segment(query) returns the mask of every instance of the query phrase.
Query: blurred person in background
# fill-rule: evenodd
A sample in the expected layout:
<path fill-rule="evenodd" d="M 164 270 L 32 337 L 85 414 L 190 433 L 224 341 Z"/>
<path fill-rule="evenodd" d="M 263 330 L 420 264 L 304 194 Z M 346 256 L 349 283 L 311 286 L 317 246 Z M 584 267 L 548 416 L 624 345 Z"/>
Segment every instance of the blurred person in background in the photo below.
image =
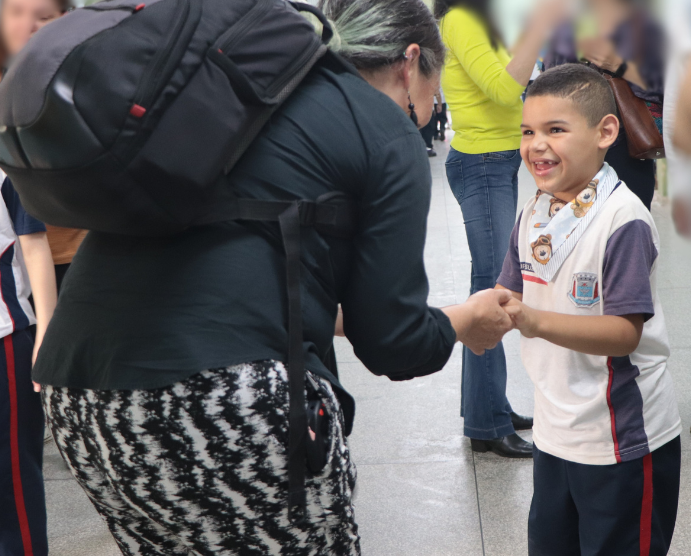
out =
<path fill-rule="evenodd" d="M 442 141 L 446 141 L 446 127 L 448 122 L 447 113 L 447 106 L 445 97 L 442 89 L 440 88 L 438 92 L 435 96 L 435 111 L 433 118 L 435 121 L 435 130 L 434 139 Z"/>
<path fill-rule="evenodd" d="M 25 212 L 9 179 L 0 171 L 2 187 L 0 238 L 1 247 L 0 270 L 2 277 L 2 301 L 0 312 L 0 329 L 4 340 L 0 352 L 0 554 L 10 556 L 30 555 L 47 556 L 48 549 L 45 498 L 42 469 L 44 434 L 44 415 L 39 394 L 34 391 L 31 379 L 32 365 L 56 303 L 56 284 L 51 270 L 52 260 L 45 226 Z M 11 61 L 34 33 L 66 12 L 70 6 L 66 0 L 3 0 L 0 10 L 0 78 Z"/>
<path fill-rule="evenodd" d="M 666 24 L 669 35 L 669 62 L 666 79 L 664 110 L 664 122 L 665 144 L 668 167 L 668 176 L 669 192 L 673 202 L 673 216 L 678 232 L 682 235 L 691 238 L 691 0 L 666 0 Z"/>
<path fill-rule="evenodd" d="M 541 2 L 531 18 L 526 30 L 511 56 L 490 14 L 490 2 L 481 0 L 436 0 L 434 10 L 448 51 L 442 78 L 442 84 L 455 133 L 446 163 L 448 182 L 462 210 L 472 261 L 471 293 L 495 287 L 508 248 L 509 238 L 516 219 L 520 157 L 522 106 L 521 96 L 531 77 L 538 56 L 552 29 L 566 17 L 564 2 L 554 0 Z M 532 419 L 514 413 L 506 396 L 507 369 L 504 351 L 501 345 L 479 357 L 466 348 L 463 355 L 462 396 L 461 414 L 464 419 L 464 434 L 471 439 L 472 448 L 478 452 L 492 451 L 504 457 L 532 458 L 532 445 L 516 434 L 515 430 L 532 428 Z"/>
<path fill-rule="evenodd" d="M 47 24 L 64 14 L 71 6 L 70 0 L 3 0 L 0 15 L 0 53 L 3 70 L 7 67 L 8 61 L 22 49 L 31 36 Z"/>
<path fill-rule="evenodd" d="M 551 42 L 544 60 L 546 69 L 566 63 L 574 63 L 585 60 L 601 69 L 626 79 L 635 95 L 644 100 L 661 128 L 665 65 L 663 29 L 652 17 L 642 1 L 632 0 L 585 0 L 584 9 L 574 18 L 560 27 Z M 656 182 L 656 165 L 654 160 L 641 160 L 632 158 L 629 154 L 625 130 L 622 124 L 618 140 L 608 153 L 606 160 L 623 180 L 650 210 Z"/>
<path fill-rule="evenodd" d="M 438 156 L 434 149 L 433 140 L 435 132 L 436 126 L 436 122 L 435 113 L 433 112 L 431 118 L 427 124 L 420 129 L 420 132 L 425 144 L 428 156 L 429 158 Z"/>
<path fill-rule="evenodd" d="M 35 33 L 45 25 L 56 19 L 68 11 L 71 7 L 71 0 L 3 0 L 2 7 L 2 20 L 0 24 L 0 51 L 2 58 L 2 67 L 6 69 L 6 64 L 22 49 L 31 37 Z M 48 240 L 50 245 L 55 267 L 57 284 L 59 290 L 66 273 L 79 246 L 87 233 L 85 230 L 68 229 L 47 225 Z"/>
<path fill-rule="evenodd" d="M 673 216 L 678 231 L 681 235 L 691 238 L 691 61 L 682 75 L 682 83 L 678 100 L 674 131 L 672 137 L 672 142 L 676 150 L 674 159 L 670 161 L 670 183 L 672 187 L 673 205 Z"/>

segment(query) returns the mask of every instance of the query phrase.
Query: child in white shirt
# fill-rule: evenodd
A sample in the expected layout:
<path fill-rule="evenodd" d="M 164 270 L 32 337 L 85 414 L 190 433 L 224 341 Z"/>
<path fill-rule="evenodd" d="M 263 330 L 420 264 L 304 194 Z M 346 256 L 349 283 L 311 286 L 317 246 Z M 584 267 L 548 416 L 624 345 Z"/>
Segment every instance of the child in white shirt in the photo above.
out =
<path fill-rule="evenodd" d="M 515 299 L 505 308 L 522 334 L 522 357 L 535 386 L 534 445 L 534 494 L 529 521 L 529 552 L 531 556 L 622 555 L 648 556 L 668 553 L 675 524 L 679 490 L 681 425 L 667 364 L 669 348 L 665 323 L 655 286 L 659 238 L 651 214 L 603 160 L 620 132 L 613 96 L 606 80 L 596 71 L 578 64 L 566 64 L 543 73 L 528 90 L 523 116 L 521 156 L 538 183 L 539 193 L 527 203 L 512 235 L 511 245 L 497 287 L 512 290 Z"/>

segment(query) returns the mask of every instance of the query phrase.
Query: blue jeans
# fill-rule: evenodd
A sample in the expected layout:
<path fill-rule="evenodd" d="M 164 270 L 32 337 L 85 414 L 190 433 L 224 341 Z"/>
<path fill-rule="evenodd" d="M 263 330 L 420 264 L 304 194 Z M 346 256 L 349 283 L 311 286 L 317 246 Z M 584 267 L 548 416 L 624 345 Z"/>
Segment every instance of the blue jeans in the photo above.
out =
<path fill-rule="evenodd" d="M 515 224 L 518 192 L 518 171 L 522 160 L 518 150 L 478 154 L 465 154 L 451 149 L 446 162 L 446 170 L 449 183 L 454 195 L 461 206 L 472 261 L 471 294 L 482 290 L 494 288 L 508 250 L 510 234 Z M 497 348 L 488 351 L 482 356 L 476 356 L 468 348 L 464 348 L 463 357 L 461 415 L 464 419 L 464 434 L 470 438 L 488 440 L 510 435 L 515 432 L 510 417 L 511 407 L 506 396 L 507 367 L 503 346 L 499 344 Z"/>

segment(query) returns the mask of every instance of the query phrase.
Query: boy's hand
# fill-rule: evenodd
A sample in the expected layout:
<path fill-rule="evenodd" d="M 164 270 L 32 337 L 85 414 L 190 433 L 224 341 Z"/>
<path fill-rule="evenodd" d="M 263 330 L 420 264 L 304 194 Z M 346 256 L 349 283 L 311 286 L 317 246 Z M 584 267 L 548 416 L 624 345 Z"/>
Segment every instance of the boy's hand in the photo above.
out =
<path fill-rule="evenodd" d="M 40 330 L 37 330 L 33 351 L 32 358 L 32 368 L 34 364 L 35 365 L 38 354 L 43 340 L 44 332 Z M 41 385 L 34 381 L 32 381 L 33 385 L 34 392 L 39 393 L 41 392 Z"/>
<path fill-rule="evenodd" d="M 534 338 L 538 336 L 539 312 L 529 307 L 519 300 L 512 298 L 507 304 L 503 306 L 504 310 L 511 318 L 515 326 L 525 338 Z"/>

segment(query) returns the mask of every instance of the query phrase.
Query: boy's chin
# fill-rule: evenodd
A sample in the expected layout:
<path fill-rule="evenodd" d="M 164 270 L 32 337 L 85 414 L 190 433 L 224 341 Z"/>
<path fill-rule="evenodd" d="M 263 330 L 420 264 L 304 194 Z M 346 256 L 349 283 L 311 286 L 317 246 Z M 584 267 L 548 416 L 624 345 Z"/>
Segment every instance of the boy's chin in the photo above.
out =
<path fill-rule="evenodd" d="M 561 190 L 560 184 L 560 180 L 553 178 L 546 178 L 537 176 L 533 174 L 537 186 L 542 192 L 554 195 Z"/>

